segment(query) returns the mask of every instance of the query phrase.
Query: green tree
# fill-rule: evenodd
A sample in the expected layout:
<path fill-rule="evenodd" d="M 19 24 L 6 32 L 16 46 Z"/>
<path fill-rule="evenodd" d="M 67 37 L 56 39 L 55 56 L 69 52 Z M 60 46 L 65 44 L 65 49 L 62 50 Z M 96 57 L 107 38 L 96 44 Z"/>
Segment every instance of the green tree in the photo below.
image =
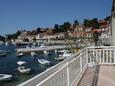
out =
<path fill-rule="evenodd" d="M 93 26 L 92 25 L 91 20 L 87 19 L 84 19 L 84 26 L 89 27 Z"/>
<path fill-rule="evenodd" d="M 0 35 L 0 41 L 5 41 L 5 37 L 4 37 Z"/>
<path fill-rule="evenodd" d="M 111 16 L 108 16 L 103 19 L 105 20 L 111 20 Z"/>
<path fill-rule="evenodd" d="M 59 28 L 59 32 L 64 32 L 64 28 L 63 25 L 60 25 Z"/>
<path fill-rule="evenodd" d="M 54 25 L 54 31 L 53 29 L 54 33 L 56 33 L 60 32 L 59 25 L 57 24 Z"/>
<path fill-rule="evenodd" d="M 93 18 L 91 21 L 93 29 L 94 28 L 99 28 L 98 18 L 97 20 L 97 18 Z"/>
<path fill-rule="evenodd" d="M 99 26 L 98 19 L 96 18 L 94 18 L 90 20 L 88 19 L 84 19 L 84 26 L 88 27 L 99 28 Z"/>
<path fill-rule="evenodd" d="M 71 25 L 72 24 L 68 22 L 64 22 L 63 26 L 64 32 L 68 32 L 66 31 L 70 30 Z"/>
<path fill-rule="evenodd" d="M 6 40 L 17 39 L 17 38 L 21 33 L 21 31 L 17 31 L 16 33 L 11 34 L 7 34 L 6 36 Z"/>
<path fill-rule="evenodd" d="M 39 26 L 36 30 L 37 33 L 41 33 L 41 28 Z"/>
<path fill-rule="evenodd" d="M 77 20 L 75 20 L 73 25 L 73 29 L 74 28 L 79 25 L 79 21 Z"/>

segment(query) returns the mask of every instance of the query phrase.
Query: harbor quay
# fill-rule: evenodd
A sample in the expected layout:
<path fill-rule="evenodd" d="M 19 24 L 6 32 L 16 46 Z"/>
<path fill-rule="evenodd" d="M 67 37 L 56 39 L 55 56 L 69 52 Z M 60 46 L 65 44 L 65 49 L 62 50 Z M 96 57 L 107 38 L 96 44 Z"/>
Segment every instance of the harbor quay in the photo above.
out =
<path fill-rule="evenodd" d="M 33 52 L 46 51 L 54 50 L 67 49 L 71 48 L 71 46 L 67 45 L 69 46 L 65 45 L 54 45 L 56 46 L 51 46 L 41 47 L 27 48 L 22 48 L 16 49 L 17 53 L 23 52 L 21 53 Z"/>

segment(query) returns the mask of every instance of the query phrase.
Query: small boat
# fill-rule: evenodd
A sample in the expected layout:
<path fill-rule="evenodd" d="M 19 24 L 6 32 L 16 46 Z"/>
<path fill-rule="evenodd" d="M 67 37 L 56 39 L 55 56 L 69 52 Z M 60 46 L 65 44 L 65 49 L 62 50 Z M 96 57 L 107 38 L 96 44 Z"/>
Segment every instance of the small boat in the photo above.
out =
<path fill-rule="evenodd" d="M 28 44 L 26 47 L 27 49 L 30 48 Z"/>
<path fill-rule="evenodd" d="M 50 63 L 50 61 L 43 59 L 38 59 L 38 62 L 45 65 L 49 65 Z"/>
<path fill-rule="evenodd" d="M 0 74 L 0 81 L 8 81 L 12 79 L 12 75 L 6 74 Z"/>
<path fill-rule="evenodd" d="M 17 64 L 21 66 L 22 65 L 28 63 L 24 61 L 18 61 Z"/>
<path fill-rule="evenodd" d="M 5 42 L 5 45 L 8 46 L 9 44 L 9 42 Z"/>
<path fill-rule="evenodd" d="M 15 56 L 20 57 L 21 57 L 25 54 L 22 53 L 19 53 Z"/>
<path fill-rule="evenodd" d="M 43 50 L 44 54 L 49 54 L 49 52 L 48 51 L 44 51 Z"/>
<path fill-rule="evenodd" d="M 54 59 L 57 59 L 55 60 L 61 61 L 65 59 L 64 57 L 59 57 Z"/>
<path fill-rule="evenodd" d="M 20 66 L 16 69 L 21 73 L 26 73 L 24 74 L 29 73 L 30 73 L 31 69 L 29 68 L 25 68 L 24 66 Z"/>
<path fill-rule="evenodd" d="M 7 51 L 1 50 L 0 51 L 0 56 L 6 56 L 7 55 Z"/>
<path fill-rule="evenodd" d="M 70 57 L 72 55 L 66 50 L 60 50 L 62 51 L 58 51 L 59 57 Z"/>
<path fill-rule="evenodd" d="M 34 52 L 29 53 L 32 55 L 30 56 L 33 56 L 38 55 Z"/>
<path fill-rule="evenodd" d="M 0 56 L 6 56 L 6 53 L 0 53 Z"/>
<path fill-rule="evenodd" d="M 39 47 L 44 48 L 47 46 L 45 44 L 40 44 L 42 45 Z"/>
<path fill-rule="evenodd" d="M 70 57 L 72 55 L 70 53 L 66 52 L 64 52 L 63 55 L 63 57 Z"/>
<path fill-rule="evenodd" d="M 23 66 L 21 65 L 28 63 L 24 61 L 19 61 L 16 63 L 20 66 L 16 69 L 21 73 L 26 73 L 24 74 L 29 73 L 30 73 L 31 69 L 30 68 L 26 68 Z"/>
<path fill-rule="evenodd" d="M 57 54 L 59 52 L 56 50 L 53 51 Z"/>

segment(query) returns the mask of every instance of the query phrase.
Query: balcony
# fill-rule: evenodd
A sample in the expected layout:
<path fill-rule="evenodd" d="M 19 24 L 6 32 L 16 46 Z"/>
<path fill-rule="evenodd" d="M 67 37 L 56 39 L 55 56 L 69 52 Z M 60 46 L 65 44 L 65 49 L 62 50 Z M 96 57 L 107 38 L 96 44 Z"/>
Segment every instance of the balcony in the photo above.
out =
<path fill-rule="evenodd" d="M 23 83 L 18 85 L 19 86 L 115 86 L 115 81 L 114 83 L 115 77 L 115 66 L 114 68 L 115 60 L 115 47 L 113 46 L 103 46 L 99 47 L 89 47 L 82 50 L 74 56 L 67 59 L 54 66 L 42 73 L 27 81 Z"/>

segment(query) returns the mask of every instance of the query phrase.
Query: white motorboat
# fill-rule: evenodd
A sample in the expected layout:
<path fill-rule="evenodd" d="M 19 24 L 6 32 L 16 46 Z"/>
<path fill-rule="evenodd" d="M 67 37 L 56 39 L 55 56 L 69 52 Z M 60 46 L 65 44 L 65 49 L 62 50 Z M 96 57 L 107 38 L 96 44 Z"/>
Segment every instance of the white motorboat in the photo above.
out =
<path fill-rule="evenodd" d="M 12 79 L 12 75 L 4 74 L 0 74 L 0 81 L 8 81 Z"/>
<path fill-rule="evenodd" d="M 63 55 L 63 57 L 70 57 L 72 55 L 70 53 L 66 52 L 64 52 Z"/>
<path fill-rule="evenodd" d="M 17 64 L 21 66 L 22 65 L 28 63 L 24 61 L 18 61 Z"/>
<path fill-rule="evenodd" d="M 21 65 L 28 63 L 24 61 L 19 61 L 16 63 L 20 66 L 16 69 L 21 73 L 30 73 L 31 69 L 30 68 L 26 68 L 23 66 Z"/>
<path fill-rule="evenodd" d="M 15 56 L 20 57 L 21 57 L 25 54 L 22 53 L 19 53 Z"/>
<path fill-rule="evenodd" d="M 25 68 L 24 66 L 20 66 L 16 69 L 21 73 L 30 73 L 31 69 L 29 68 Z"/>
<path fill-rule="evenodd" d="M 72 55 L 68 52 L 70 51 L 64 50 L 60 50 L 62 51 L 58 51 L 59 57 L 70 57 Z"/>
<path fill-rule="evenodd" d="M 45 44 L 40 44 L 42 45 L 39 47 L 44 48 L 47 46 Z"/>
<path fill-rule="evenodd" d="M 38 59 L 38 61 L 40 64 L 49 65 L 50 63 L 50 61 L 43 59 Z"/>
<path fill-rule="evenodd" d="M 44 51 L 43 50 L 44 54 L 49 54 L 49 52 L 48 51 Z"/>
<path fill-rule="evenodd" d="M 32 55 L 30 56 L 33 56 L 38 55 L 34 52 L 29 53 Z"/>

